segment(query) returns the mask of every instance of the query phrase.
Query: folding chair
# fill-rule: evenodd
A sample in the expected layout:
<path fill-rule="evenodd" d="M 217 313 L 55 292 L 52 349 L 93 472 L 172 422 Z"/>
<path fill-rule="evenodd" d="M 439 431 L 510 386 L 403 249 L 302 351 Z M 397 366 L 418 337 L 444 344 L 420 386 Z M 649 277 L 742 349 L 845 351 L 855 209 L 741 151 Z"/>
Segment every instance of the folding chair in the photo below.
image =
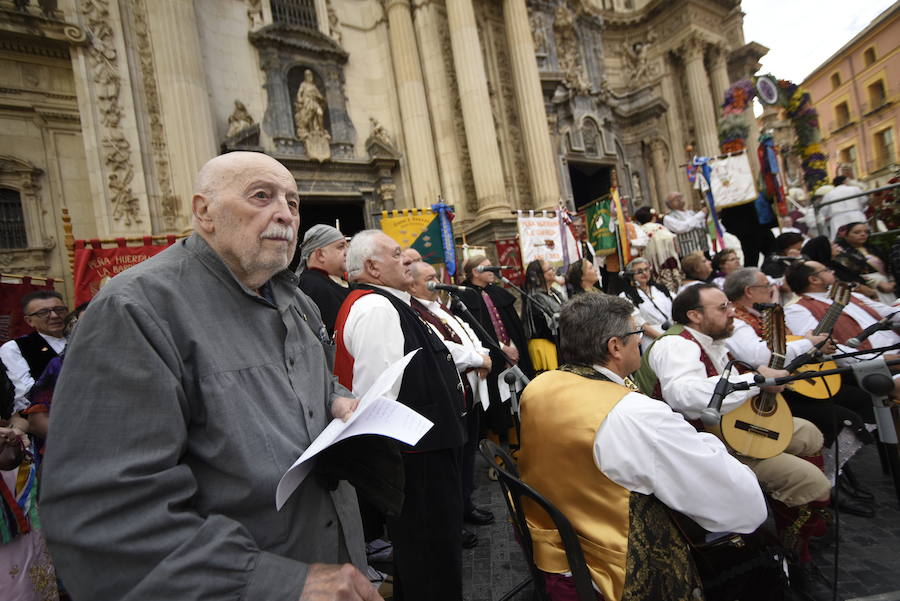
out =
<path fill-rule="evenodd" d="M 590 576 L 577 535 L 567 518 L 543 496 L 519 479 L 519 473 L 515 463 L 504 450 L 492 441 L 485 439 L 479 445 L 481 454 L 490 464 L 495 465 L 498 475 L 498 479 L 517 538 L 525 556 L 532 576 L 504 595 L 499 601 L 507 601 L 520 591 L 530 580 L 534 582 L 534 598 L 543 601 L 549 601 L 545 588 L 543 573 L 534 563 L 533 554 L 533 543 L 522 508 L 522 497 L 529 498 L 550 517 L 561 537 L 579 601 L 596 601 L 597 596 L 592 586 Z"/>

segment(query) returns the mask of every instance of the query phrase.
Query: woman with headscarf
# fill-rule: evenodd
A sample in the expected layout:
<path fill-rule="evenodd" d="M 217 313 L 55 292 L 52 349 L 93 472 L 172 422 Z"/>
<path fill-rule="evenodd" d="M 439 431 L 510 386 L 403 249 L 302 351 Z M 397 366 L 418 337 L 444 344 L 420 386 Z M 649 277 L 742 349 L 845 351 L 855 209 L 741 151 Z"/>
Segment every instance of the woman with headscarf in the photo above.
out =
<path fill-rule="evenodd" d="M 558 327 L 558 315 L 564 300 L 551 286 L 555 276 L 553 266 L 545 260 L 537 259 L 530 262 L 526 268 L 525 279 L 525 290 L 527 294 L 523 301 L 523 313 L 522 318 L 528 343 L 529 355 L 536 372 L 550 370 L 558 368 L 556 343 Z"/>
<path fill-rule="evenodd" d="M 879 300 L 886 304 L 892 304 L 896 299 L 894 282 L 890 281 L 885 266 L 885 262 L 877 251 L 867 244 L 870 232 L 867 224 L 863 222 L 851 222 L 839 228 L 835 242 L 840 248 L 840 252 L 834 256 L 834 261 L 856 274 L 870 287 L 874 289 Z"/>

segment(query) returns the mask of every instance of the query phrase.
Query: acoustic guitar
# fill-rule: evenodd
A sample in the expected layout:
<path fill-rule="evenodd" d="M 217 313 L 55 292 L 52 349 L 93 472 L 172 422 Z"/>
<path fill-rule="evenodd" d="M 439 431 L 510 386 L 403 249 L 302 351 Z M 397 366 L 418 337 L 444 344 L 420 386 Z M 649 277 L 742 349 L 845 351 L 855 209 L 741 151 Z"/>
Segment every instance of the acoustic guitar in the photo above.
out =
<path fill-rule="evenodd" d="M 727 445 L 739 454 L 759 459 L 770 458 L 784 451 L 792 439 L 793 425 L 791 410 L 780 393 L 762 392 L 757 396 L 749 399 L 740 406 L 721 416 L 720 435 Z M 779 304 L 763 311 L 763 329 L 767 344 L 771 352 L 769 367 L 775 369 L 783 369 L 785 363 L 786 345 L 786 332 L 783 309 Z"/>
<path fill-rule="evenodd" d="M 826 376 L 794 381 L 788 386 L 791 390 L 807 397 L 822 400 L 830 398 L 839 391 L 841 384 L 841 376 L 837 374 Z M 853 285 L 841 282 L 836 282 L 831 286 L 830 297 L 833 302 L 812 334 L 815 335 L 830 333 L 842 311 L 849 302 Z M 833 360 L 819 363 L 808 364 L 801 367 L 799 371 L 808 372 L 817 372 L 827 370 L 836 369 L 837 365 Z M 802 338 L 801 336 L 790 336 L 788 340 L 794 340 Z"/>

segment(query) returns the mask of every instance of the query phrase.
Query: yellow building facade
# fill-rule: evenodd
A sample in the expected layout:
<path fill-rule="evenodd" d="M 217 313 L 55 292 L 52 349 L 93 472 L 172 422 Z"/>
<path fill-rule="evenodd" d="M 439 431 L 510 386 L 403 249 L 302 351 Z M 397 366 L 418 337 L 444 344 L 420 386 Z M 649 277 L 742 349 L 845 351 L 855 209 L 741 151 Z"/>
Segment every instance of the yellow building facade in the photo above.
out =
<path fill-rule="evenodd" d="M 240 149 L 267 152 L 292 170 L 302 193 L 302 226 L 339 221 L 346 234 L 377 225 L 381 210 L 427 207 L 441 199 L 455 207 L 454 231 L 476 245 L 515 235 L 515 210 L 553 209 L 561 203 L 575 209 L 608 191 L 614 170 L 622 193 L 636 205 L 660 205 L 668 191 L 691 193 L 683 173 L 687 145 L 700 154 L 717 153 L 716 116 L 729 83 L 755 72 L 765 47 L 744 41 L 740 0 L 0 0 L 0 272 L 55 277 L 71 285 L 61 214 L 67 208 L 76 239 L 131 237 L 183 232 L 189 226 L 193 179 L 201 164 L 216 154 Z"/>

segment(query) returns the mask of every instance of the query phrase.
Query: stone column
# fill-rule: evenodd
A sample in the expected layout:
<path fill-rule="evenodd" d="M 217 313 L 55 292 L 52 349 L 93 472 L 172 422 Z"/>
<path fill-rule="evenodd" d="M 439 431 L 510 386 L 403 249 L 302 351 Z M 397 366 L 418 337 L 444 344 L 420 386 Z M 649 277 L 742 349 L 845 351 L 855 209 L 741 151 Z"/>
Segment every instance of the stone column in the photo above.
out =
<path fill-rule="evenodd" d="M 531 190 L 535 209 L 552 209 L 558 204 L 560 197 L 559 184 L 557 180 L 547 121 L 531 29 L 525 0 L 503 0 L 503 10 L 519 116 L 524 140 L 525 157 L 528 165 Z"/>
<path fill-rule="evenodd" d="M 451 43 L 471 165 L 479 210 L 477 216 L 507 217 L 510 209 L 499 150 L 497 134 L 492 114 L 486 75 L 474 11 L 471 0 L 449 0 L 446 5 L 451 38 Z"/>
<path fill-rule="evenodd" d="M 386 11 L 388 16 L 389 38 L 402 122 L 405 147 L 404 153 L 412 185 L 413 207 L 426 207 L 436 202 L 440 190 L 431 124 L 411 12 L 409 0 L 386 0 Z"/>
<path fill-rule="evenodd" d="M 710 73 L 710 78 L 712 87 L 713 103 L 717 115 L 721 113 L 720 108 L 724 101 L 725 92 L 727 91 L 731 84 L 727 66 L 727 58 L 728 50 L 723 46 L 716 46 L 713 52 Z"/>
<path fill-rule="evenodd" d="M 692 37 L 687 39 L 680 49 L 684 61 L 689 94 L 694 120 L 694 124 L 698 147 L 696 151 L 698 155 L 711 156 L 718 154 L 719 150 L 716 122 L 716 114 L 711 100 L 709 83 L 704 64 L 704 54 L 707 43 L 703 40 L 696 37 Z"/>
<path fill-rule="evenodd" d="M 660 138 L 655 138 L 649 142 L 650 152 L 650 156 L 656 188 L 656 193 L 653 205 L 659 212 L 663 210 L 665 198 L 669 193 L 674 191 L 674 187 L 670 188 L 668 183 L 665 152 L 665 144 Z"/>
<path fill-rule="evenodd" d="M 446 65 L 439 20 L 440 18 L 434 3 L 429 0 L 414 0 L 414 21 L 425 84 L 429 92 L 427 99 L 434 133 L 434 141 L 441 188 L 445 202 L 455 207 L 456 214 L 462 219 L 468 218 L 460 146 L 464 141 L 458 138 L 453 108 L 453 97 L 451 93 L 451 83 Z"/>
<path fill-rule="evenodd" d="M 218 154 L 208 88 L 201 50 L 193 0 L 156 0 L 146 3 L 148 22 L 160 94 L 162 119 L 166 131 L 174 194 L 180 199 L 181 213 L 190 214 L 190 205 L 196 174 L 205 162 Z"/>
<path fill-rule="evenodd" d="M 661 93 L 663 98 L 668 104 L 665 121 L 668 132 L 670 159 L 666 174 L 665 184 L 666 190 L 661 199 L 661 203 L 670 192 L 680 191 L 687 198 L 691 198 L 691 189 L 687 178 L 683 176 L 679 165 L 685 161 L 684 154 L 685 145 L 681 120 L 678 117 L 680 104 L 687 100 L 676 94 L 673 79 L 674 66 L 669 56 L 664 63 L 666 69 L 660 80 Z"/>

